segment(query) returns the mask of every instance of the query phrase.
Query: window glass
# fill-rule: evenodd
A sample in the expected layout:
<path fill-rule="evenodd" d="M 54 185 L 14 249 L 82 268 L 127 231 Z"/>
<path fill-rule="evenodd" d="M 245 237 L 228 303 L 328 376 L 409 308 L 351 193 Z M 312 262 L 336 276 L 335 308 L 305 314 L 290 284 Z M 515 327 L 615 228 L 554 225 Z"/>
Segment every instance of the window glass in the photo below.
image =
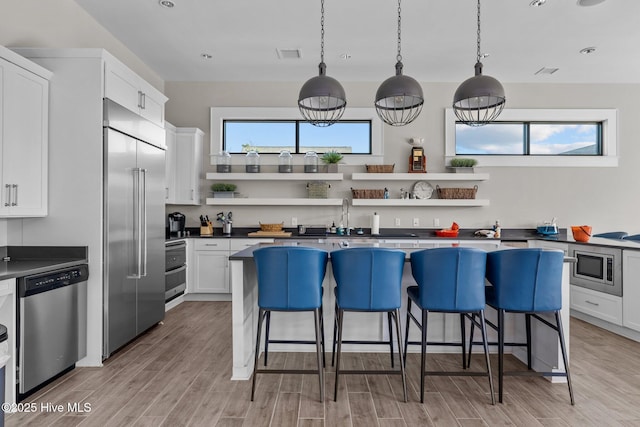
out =
<path fill-rule="evenodd" d="M 532 123 L 530 126 L 530 153 L 534 155 L 601 155 L 599 131 L 599 126 L 593 123 L 583 124 L 538 124 Z"/>
<path fill-rule="evenodd" d="M 224 140 L 224 149 L 231 153 L 245 153 L 254 148 L 261 153 L 278 153 L 282 150 L 288 150 L 295 153 L 296 143 L 296 121 L 262 121 L 230 120 L 224 122 L 223 134 Z"/>
<path fill-rule="evenodd" d="M 299 149 L 301 153 L 311 151 L 322 153 L 329 151 L 337 151 L 344 154 L 371 154 L 371 123 L 367 121 L 360 122 L 346 121 L 342 121 L 327 127 L 318 127 L 306 122 L 301 122 L 299 130 Z"/>
<path fill-rule="evenodd" d="M 472 127 L 464 124 L 456 123 L 456 155 L 468 155 L 472 154 L 481 155 L 521 155 L 525 153 L 524 134 L 524 123 L 495 123 L 477 127 Z"/>

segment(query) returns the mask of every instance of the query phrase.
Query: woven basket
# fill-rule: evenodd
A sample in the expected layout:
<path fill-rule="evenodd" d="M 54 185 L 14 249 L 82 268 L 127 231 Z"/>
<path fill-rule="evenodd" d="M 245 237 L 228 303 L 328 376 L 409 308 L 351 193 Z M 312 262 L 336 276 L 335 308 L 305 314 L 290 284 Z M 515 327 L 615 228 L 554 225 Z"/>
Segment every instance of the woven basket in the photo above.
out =
<path fill-rule="evenodd" d="M 384 199 L 384 189 L 355 189 L 351 188 L 352 194 L 353 199 Z"/>
<path fill-rule="evenodd" d="M 282 231 L 284 223 L 285 222 L 281 223 L 266 223 L 268 224 L 259 223 L 260 225 L 261 231 L 275 232 Z"/>
<path fill-rule="evenodd" d="M 316 182 L 308 182 L 306 186 L 308 193 L 308 198 L 319 199 L 328 199 L 328 189 L 330 188 L 330 184 L 322 181 Z"/>
<path fill-rule="evenodd" d="M 393 173 L 395 164 L 390 164 L 392 165 L 365 165 L 368 173 Z"/>
<path fill-rule="evenodd" d="M 472 188 L 440 188 L 437 184 L 436 187 L 437 193 L 439 199 L 475 199 L 478 187 L 477 185 Z"/>

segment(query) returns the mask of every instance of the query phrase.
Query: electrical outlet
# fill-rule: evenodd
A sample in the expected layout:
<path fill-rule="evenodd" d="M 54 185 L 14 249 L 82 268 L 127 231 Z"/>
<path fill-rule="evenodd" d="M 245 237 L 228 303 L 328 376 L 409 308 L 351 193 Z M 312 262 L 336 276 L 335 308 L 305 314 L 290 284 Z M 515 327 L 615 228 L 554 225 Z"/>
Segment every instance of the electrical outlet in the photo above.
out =
<path fill-rule="evenodd" d="M 438 227 L 440 226 L 440 222 L 439 218 L 433 218 L 433 225 L 434 227 Z"/>
<path fill-rule="evenodd" d="M 297 217 L 291 217 L 291 223 L 292 227 L 297 227 L 298 223 Z"/>
<path fill-rule="evenodd" d="M 401 221 L 400 218 L 395 218 L 395 226 L 399 226 L 401 225 Z"/>
<path fill-rule="evenodd" d="M 419 223 L 419 218 L 415 217 L 417 218 L 413 218 L 413 225 L 414 227 L 418 227 L 420 222 Z"/>

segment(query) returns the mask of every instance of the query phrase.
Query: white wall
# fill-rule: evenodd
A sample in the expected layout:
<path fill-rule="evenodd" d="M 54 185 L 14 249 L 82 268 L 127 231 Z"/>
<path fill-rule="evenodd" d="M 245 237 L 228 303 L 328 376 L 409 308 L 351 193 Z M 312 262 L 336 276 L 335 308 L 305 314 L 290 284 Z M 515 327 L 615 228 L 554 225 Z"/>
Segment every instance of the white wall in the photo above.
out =
<path fill-rule="evenodd" d="M 394 227 L 394 218 L 401 218 L 401 227 L 411 227 L 413 217 L 418 217 L 422 227 L 432 227 L 433 218 L 439 218 L 443 227 L 454 221 L 467 228 L 487 227 L 499 218 L 503 227 L 534 227 L 538 221 L 557 217 L 560 227 L 581 224 L 593 225 L 595 232 L 611 230 L 626 230 L 632 233 L 640 233 L 640 203 L 636 195 L 640 172 L 635 162 L 640 156 L 640 144 L 636 135 L 640 108 L 636 100 L 640 98 L 640 85 L 606 85 L 506 84 L 507 108 L 617 108 L 619 112 L 619 152 L 621 157 L 618 168 L 561 168 L 539 167 L 522 168 L 496 167 L 479 168 L 478 172 L 490 172 L 491 180 L 479 183 L 478 198 L 490 198 L 490 206 L 467 208 L 374 208 L 381 214 L 381 227 Z M 204 173 L 214 171 L 209 162 L 209 108 L 213 106 L 264 106 L 295 107 L 299 88 L 303 82 L 287 83 L 201 83 L 165 82 L 165 92 L 169 99 L 166 112 L 167 120 L 177 126 L 195 126 L 205 131 L 204 158 Z M 395 163 L 397 172 L 406 172 L 410 147 L 405 141 L 412 136 L 424 136 L 428 172 L 444 172 L 444 108 L 449 107 L 457 84 L 423 83 L 425 106 L 419 118 L 408 126 L 397 128 L 385 126 L 385 163 Z M 340 219 L 341 208 L 271 207 L 233 207 L 235 226 L 255 226 L 259 222 L 284 222 L 289 225 L 292 216 L 297 216 L 299 224 L 321 224 Z M 251 195 L 304 197 L 304 183 L 259 183 L 239 182 L 238 191 Z M 346 90 L 349 106 L 365 107 L 370 106 L 379 83 L 362 83 L 342 82 Z M 203 205 L 198 207 L 168 206 L 167 212 L 180 211 L 187 215 L 187 226 L 198 226 L 199 214 L 215 215 L 221 208 Z M 329 197 L 349 197 L 349 188 L 382 188 L 384 184 L 377 182 L 366 183 L 347 179 L 341 183 L 332 183 Z M 351 225 L 368 227 L 373 208 L 351 208 Z M 344 168 L 346 179 L 352 171 L 364 172 L 363 168 Z M 201 190 L 206 197 L 210 183 L 203 179 Z M 389 189 L 397 194 L 401 184 L 392 182 Z M 428 180 L 428 175 L 419 178 Z"/>
<path fill-rule="evenodd" d="M 0 45 L 8 47 L 49 47 L 64 48 L 79 47 L 94 48 L 104 48 L 123 62 L 161 91 L 164 89 L 164 83 L 157 73 L 150 68 L 76 3 L 72 0 L 21 0 L 17 1 L 3 1 L 1 8 Z"/>

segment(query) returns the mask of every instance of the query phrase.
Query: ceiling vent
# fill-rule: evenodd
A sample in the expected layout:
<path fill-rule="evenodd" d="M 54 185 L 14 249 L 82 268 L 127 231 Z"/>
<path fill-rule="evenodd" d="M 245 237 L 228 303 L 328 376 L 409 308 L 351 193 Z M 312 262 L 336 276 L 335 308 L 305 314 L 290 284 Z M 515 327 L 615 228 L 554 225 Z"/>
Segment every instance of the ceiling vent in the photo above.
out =
<path fill-rule="evenodd" d="M 298 59 L 302 58 L 302 55 L 300 49 L 275 49 L 277 50 L 277 54 L 279 59 Z"/>
<path fill-rule="evenodd" d="M 548 67 L 544 67 L 533 74 L 538 75 L 549 75 L 553 74 L 559 70 L 559 68 Z"/>

